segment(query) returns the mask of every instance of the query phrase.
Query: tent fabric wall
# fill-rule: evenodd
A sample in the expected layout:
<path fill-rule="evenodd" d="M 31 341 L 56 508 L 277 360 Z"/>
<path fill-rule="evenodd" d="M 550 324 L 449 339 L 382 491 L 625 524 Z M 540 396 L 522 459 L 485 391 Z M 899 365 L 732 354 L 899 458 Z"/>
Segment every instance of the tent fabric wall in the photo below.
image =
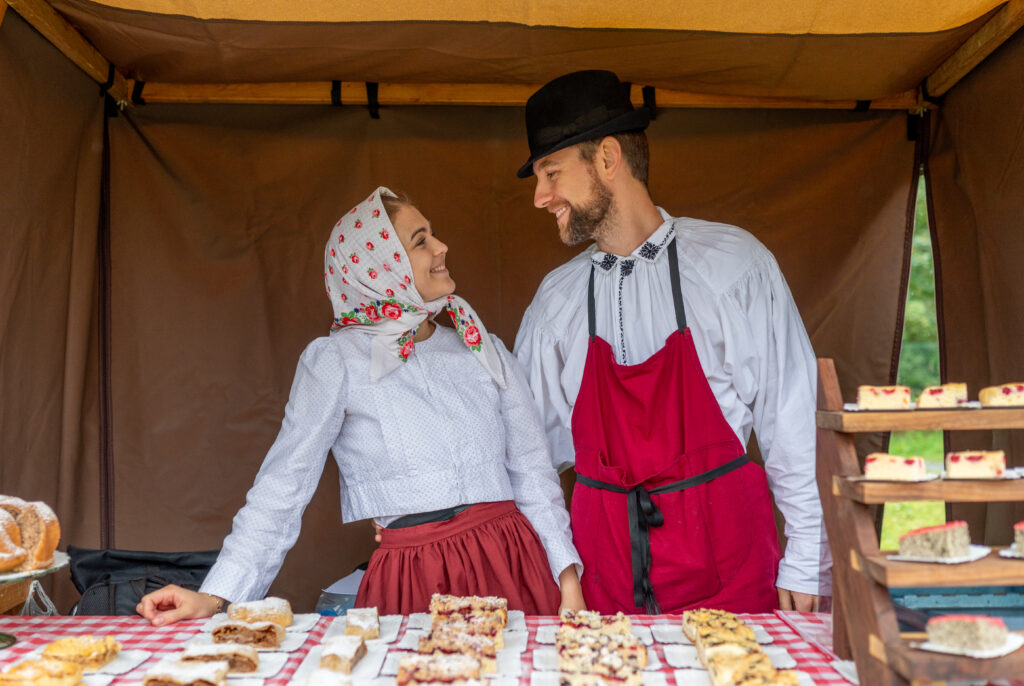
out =
<path fill-rule="evenodd" d="M 409 192 L 450 247 L 448 264 L 459 287 L 493 331 L 511 346 L 522 313 L 544 274 L 576 252 L 559 244 L 551 215 L 532 207 L 532 183 L 515 178 L 514 171 L 527 155 L 520 108 L 384 108 L 376 121 L 365 110 L 323 107 L 138 106 L 111 121 L 111 215 L 115 530 L 118 547 L 170 549 L 218 547 L 279 426 L 298 355 L 310 340 L 328 331 L 331 314 L 322 279 L 324 243 L 336 219 L 379 184 Z M 896 112 L 664 111 L 648 130 L 652 148 L 651 194 L 670 212 L 739 224 L 752 231 L 774 251 L 786 273 L 819 355 L 835 356 L 844 380 L 887 380 L 899 308 L 907 200 L 913 174 L 914 144 L 906 140 L 905 115 Z M 367 558 L 374 545 L 368 522 L 340 525 L 336 469 L 329 462 L 299 538 L 272 591 L 309 610 L 321 588 Z"/>
<path fill-rule="evenodd" d="M 97 546 L 99 521 L 98 482 L 96 303 L 96 248 L 102 139 L 102 102 L 95 84 L 15 14 L 8 11 L 0 28 L 0 163 L 5 181 L 0 187 L 0 233 L 3 237 L 0 271 L 0 492 L 50 503 L 61 516 L 64 542 Z"/>
<path fill-rule="evenodd" d="M 967 382 L 972 395 L 984 386 L 1024 380 L 1024 362 L 1019 341 L 1024 333 L 1024 286 L 1020 278 L 1020 266 L 1024 260 L 1021 203 L 1024 192 L 1024 84 L 1020 78 L 1024 49 L 1024 34 L 1018 33 L 955 88 L 935 115 L 937 123 L 929 167 L 936 245 L 937 298 L 940 303 L 940 332 L 944 380 Z M 1012 523 L 1024 520 L 1024 502 L 986 505 L 955 505 L 951 515 L 969 520 L 974 540 L 1005 544 L 1012 540 Z M 1007 451 L 1008 463 L 1024 467 L 1024 438 L 1016 431 L 952 433 L 950 444 L 959 450 L 993 446 Z"/>
<path fill-rule="evenodd" d="M 108 7 L 89 0 L 54 0 L 53 5 L 106 57 L 132 78 L 153 82 L 215 83 L 343 81 L 541 84 L 562 73 L 585 68 L 611 68 L 625 80 L 646 85 L 705 94 L 865 100 L 893 96 L 915 88 L 976 31 L 988 17 L 989 2 L 974 6 L 970 21 L 933 32 L 918 33 L 912 28 L 893 34 L 765 35 L 755 33 L 646 28 L 587 29 L 505 22 L 387 20 L 391 14 L 382 10 L 378 21 L 315 22 L 305 21 L 271 22 L 201 19 Z"/>

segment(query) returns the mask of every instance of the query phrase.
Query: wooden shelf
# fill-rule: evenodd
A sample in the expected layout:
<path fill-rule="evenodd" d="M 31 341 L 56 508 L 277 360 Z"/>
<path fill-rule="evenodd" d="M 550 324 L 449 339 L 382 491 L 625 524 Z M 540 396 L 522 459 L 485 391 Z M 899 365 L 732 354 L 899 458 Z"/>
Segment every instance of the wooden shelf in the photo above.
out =
<path fill-rule="evenodd" d="M 816 414 L 818 428 L 847 433 L 903 431 L 912 430 L 971 430 L 1016 429 L 1024 428 L 1024 408 L 986 408 L 974 409 L 879 411 L 865 411 L 855 412 L 818 410 Z"/>
<path fill-rule="evenodd" d="M 920 650 L 911 646 L 916 641 L 904 640 L 883 644 L 877 636 L 870 635 L 870 651 L 875 658 L 888 666 L 910 682 L 935 682 L 960 681 L 983 682 L 995 680 L 1017 680 L 1024 671 L 1024 649 L 1019 649 L 1003 657 L 986 659 L 979 659 Z"/>
<path fill-rule="evenodd" d="M 866 504 L 930 500 L 940 500 L 948 502 L 1007 502 L 1024 501 L 1024 479 L 982 480 L 951 480 L 939 479 L 923 482 L 889 482 L 853 480 L 849 477 L 833 475 L 833 494 Z"/>
<path fill-rule="evenodd" d="M 906 562 L 889 560 L 886 556 L 896 551 L 882 551 L 878 553 L 863 553 L 851 551 L 850 561 L 853 569 L 866 575 L 878 583 L 891 588 L 1019 585 L 1024 577 L 1024 560 L 1000 557 L 998 553 L 999 547 L 993 547 L 992 552 L 984 558 L 973 562 L 957 564 Z"/>

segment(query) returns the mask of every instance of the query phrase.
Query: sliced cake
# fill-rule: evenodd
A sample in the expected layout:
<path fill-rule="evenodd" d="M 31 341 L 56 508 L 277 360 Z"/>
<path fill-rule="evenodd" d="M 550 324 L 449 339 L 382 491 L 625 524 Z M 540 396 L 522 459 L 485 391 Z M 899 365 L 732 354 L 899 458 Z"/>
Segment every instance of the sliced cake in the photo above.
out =
<path fill-rule="evenodd" d="M 366 655 L 366 649 L 364 640 L 361 636 L 344 635 L 335 637 L 324 642 L 319 667 L 346 674 L 350 674 L 360 659 Z"/>
<path fill-rule="evenodd" d="M 346 615 L 345 635 L 359 636 L 366 640 L 376 639 L 380 637 L 380 627 L 378 609 L 375 607 L 366 607 L 362 608 L 351 608 L 347 610 Z"/>
<path fill-rule="evenodd" d="M 468 656 L 446 656 L 410 654 L 401 658 L 398 665 L 396 679 L 398 686 L 433 683 L 458 684 L 467 684 L 481 679 L 480 661 Z"/>
<path fill-rule="evenodd" d="M 81 635 L 61 638 L 54 641 L 43 648 L 42 655 L 48 657 L 80 665 L 84 670 L 89 671 L 95 670 L 111 662 L 119 653 L 121 646 L 112 635 L 97 637 L 90 635 Z"/>
<path fill-rule="evenodd" d="M 917 481 L 922 479 L 927 475 L 925 463 L 922 457 L 916 456 L 906 457 L 882 453 L 870 453 L 865 457 L 864 468 L 864 477 L 873 480 L 906 481 Z"/>
<path fill-rule="evenodd" d="M 183 662 L 177 659 L 177 655 L 168 655 L 147 671 L 143 681 L 143 686 L 225 686 L 228 669 L 228 663 L 224 661 L 202 662 Z"/>
<path fill-rule="evenodd" d="M 983 388 L 979 393 L 979 399 L 983 407 L 1019 406 L 1024 405 L 1024 383 L 1010 383 Z"/>
<path fill-rule="evenodd" d="M 453 615 L 442 615 L 433 618 L 432 625 L 449 625 L 458 627 L 463 632 L 487 637 L 494 641 L 495 647 L 499 650 L 504 648 L 504 637 L 503 626 L 500 615 L 495 614 L 473 615 L 466 617 L 457 614 Z"/>
<path fill-rule="evenodd" d="M 586 629 L 606 633 L 631 633 L 631 623 L 629 617 L 620 611 L 613 615 L 603 615 L 599 612 L 587 610 L 570 610 L 566 609 L 561 611 L 560 616 L 562 626 L 567 626 L 576 629 Z"/>
<path fill-rule="evenodd" d="M 262 600 L 242 602 L 234 602 L 228 605 L 227 612 L 228 617 L 235 620 L 248 622 L 269 621 L 284 627 L 290 626 L 293 621 L 293 614 L 290 604 L 285 598 L 269 597 Z"/>
<path fill-rule="evenodd" d="M 917 401 L 917 409 L 942 408 L 953 408 L 966 405 L 968 401 L 966 383 L 949 383 L 938 386 L 932 386 L 924 388 Z"/>
<path fill-rule="evenodd" d="M 51 658 L 44 657 L 37 659 L 26 659 L 19 662 L 0 674 L 0 686 L 76 686 L 81 683 L 83 670 L 80 665 Z"/>
<path fill-rule="evenodd" d="M 435 617 L 445 615 L 460 614 L 463 618 L 472 615 L 495 614 L 501 617 L 503 625 L 507 625 L 508 602 L 506 598 L 491 596 L 459 596 L 434 593 L 431 598 L 429 609 L 430 614 Z"/>
<path fill-rule="evenodd" d="M 1005 477 L 1006 463 L 1005 452 L 1000 450 L 993 451 L 971 451 L 949 452 L 946 457 L 946 478 L 955 479 L 999 479 Z"/>
<path fill-rule="evenodd" d="M 739 622 L 738 617 L 733 613 L 723 610 L 702 608 L 684 611 L 682 618 L 682 629 L 687 638 L 692 642 L 697 638 L 697 628 L 699 625 L 714 621 L 728 620 L 732 622 Z"/>
<path fill-rule="evenodd" d="M 1014 534 L 1014 546 L 1017 554 L 1023 556 L 1024 556 L 1024 520 L 1015 524 L 1013 528 Z"/>
<path fill-rule="evenodd" d="M 482 673 L 487 674 L 497 672 L 496 664 L 497 650 L 494 639 L 487 636 L 474 634 L 463 631 L 458 624 L 434 623 L 429 634 L 420 638 L 417 647 L 417 652 L 423 654 L 469 655 L 479 660 Z"/>
<path fill-rule="evenodd" d="M 253 646 L 233 643 L 215 643 L 209 644 L 188 645 L 178 657 L 182 662 L 228 662 L 229 673 L 249 673 L 257 671 L 259 666 L 258 652 Z"/>
<path fill-rule="evenodd" d="M 281 626 L 272 622 L 265 621 L 252 623 L 233 620 L 228 619 L 221 622 L 212 628 L 211 633 L 213 643 L 234 643 L 252 646 L 256 648 L 279 648 L 285 636 L 285 629 Z"/>
<path fill-rule="evenodd" d="M 1006 626 L 1001 618 L 977 615 L 954 614 L 934 617 L 927 621 L 926 630 L 929 641 L 941 646 L 958 650 L 990 650 L 1002 647 L 1005 643 L 1008 635 Z"/>
<path fill-rule="evenodd" d="M 941 525 L 925 527 L 913 530 L 900 537 L 899 542 L 899 555 L 907 557 L 923 558 L 935 560 L 952 559 L 966 557 L 969 553 L 970 539 L 967 522 L 963 521 L 955 521 Z"/>
<path fill-rule="evenodd" d="M 885 386 L 860 385 L 857 392 L 857 405 L 860 410 L 902 410 L 909 409 L 911 396 L 909 387 L 896 385 Z"/>

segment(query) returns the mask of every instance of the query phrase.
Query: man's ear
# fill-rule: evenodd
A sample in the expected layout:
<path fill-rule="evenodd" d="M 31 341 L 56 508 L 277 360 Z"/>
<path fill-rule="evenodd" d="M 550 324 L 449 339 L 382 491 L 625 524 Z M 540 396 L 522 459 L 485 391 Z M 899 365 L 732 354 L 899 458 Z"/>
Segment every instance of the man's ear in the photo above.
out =
<path fill-rule="evenodd" d="M 619 172 L 623 163 L 623 156 L 621 146 L 618 140 L 612 136 L 606 136 L 600 142 L 596 157 L 598 162 L 597 166 L 600 176 L 606 180 L 612 180 Z"/>

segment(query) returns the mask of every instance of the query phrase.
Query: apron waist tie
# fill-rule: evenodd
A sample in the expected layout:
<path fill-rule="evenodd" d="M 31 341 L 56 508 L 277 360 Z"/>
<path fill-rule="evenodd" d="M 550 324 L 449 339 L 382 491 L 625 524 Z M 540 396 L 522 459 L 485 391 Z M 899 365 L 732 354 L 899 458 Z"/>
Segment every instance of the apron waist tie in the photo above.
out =
<path fill-rule="evenodd" d="M 634 604 L 649 614 L 660 614 L 650 579 L 651 557 L 649 532 L 651 527 L 663 526 L 665 518 L 649 496 L 685 490 L 708 482 L 743 466 L 750 461 L 745 454 L 717 467 L 688 478 L 651 489 L 639 485 L 630 489 L 577 474 L 576 482 L 592 488 L 626 494 L 628 519 L 631 546 Z"/>

